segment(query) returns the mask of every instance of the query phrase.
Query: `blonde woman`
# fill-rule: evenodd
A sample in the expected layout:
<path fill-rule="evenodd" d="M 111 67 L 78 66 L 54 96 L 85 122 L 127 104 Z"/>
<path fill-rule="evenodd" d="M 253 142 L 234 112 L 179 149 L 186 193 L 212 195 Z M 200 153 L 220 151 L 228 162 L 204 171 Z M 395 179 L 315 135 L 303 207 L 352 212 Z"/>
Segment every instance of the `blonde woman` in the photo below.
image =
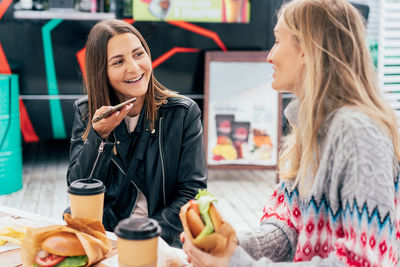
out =
<path fill-rule="evenodd" d="M 293 93 L 297 98 L 284 110 L 293 130 L 286 139 L 280 157 L 279 168 L 282 181 L 277 187 L 264 209 L 260 226 L 252 231 L 238 235 L 238 245 L 232 239 L 224 257 L 214 257 L 197 249 L 188 239 L 183 247 L 194 266 L 396 266 L 399 258 L 399 247 L 396 240 L 400 237 L 399 213 L 398 168 L 400 153 L 398 130 L 394 113 L 383 100 L 376 83 L 376 76 L 365 40 L 364 22 L 358 11 L 347 0 L 294 0 L 282 6 L 275 29 L 276 42 L 267 59 L 274 69 L 272 86 L 276 91 Z M 181 239 L 186 240 L 183 233 Z"/>

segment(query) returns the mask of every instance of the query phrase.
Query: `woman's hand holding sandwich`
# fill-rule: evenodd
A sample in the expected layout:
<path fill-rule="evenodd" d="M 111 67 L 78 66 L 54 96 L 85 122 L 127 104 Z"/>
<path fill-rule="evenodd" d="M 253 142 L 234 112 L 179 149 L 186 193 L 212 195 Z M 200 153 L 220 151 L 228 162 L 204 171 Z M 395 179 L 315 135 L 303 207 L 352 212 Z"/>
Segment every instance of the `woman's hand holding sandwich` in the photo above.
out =
<path fill-rule="evenodd" d="M 188 239 L 186 237 L 184 232 L 180 235 L 181 240 L 184 244 L 183 245 L 183 249 L 185 253 L 186 253 L 188 257 L 188 261 L 192 263 L 193 267 L 223 267 L 228 266 L 231 257 L 233 253 L 237 246 L 237 242 L 236 238 L 231 238 L 229 239 L 227 248 L 223 256 L 215 256 L 209 253 L 203 251 L 198 248 Z"/>
<path fill-rule="evenodd" d="M 183 226 L 184 231 L 181 235 L 181 241 L 184 243 L 183 248 L 193 266 L 228 266 L 230 258 L 237 245 L 236 238 L 236 233 L 229 223 L 223 220 L 221 215 L 216 208 L 213 203 L 217 200 L 215 196 L 205 190 L 200 190 L 193 201 L 192 199 L 182 207 L 179 215 Z"/>

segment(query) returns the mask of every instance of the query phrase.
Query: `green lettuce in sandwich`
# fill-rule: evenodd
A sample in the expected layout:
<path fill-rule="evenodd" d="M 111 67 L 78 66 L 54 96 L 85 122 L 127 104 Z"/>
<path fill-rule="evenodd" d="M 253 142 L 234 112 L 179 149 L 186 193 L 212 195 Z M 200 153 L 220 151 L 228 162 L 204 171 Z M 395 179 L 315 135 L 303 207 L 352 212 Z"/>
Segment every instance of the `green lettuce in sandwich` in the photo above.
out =
<path fill-rule="evenodd" d="M 78 267 L 85 266 L 88 262 L 88 258 L 78 238 L 74 234 L 66 232 L 61 232 L 51 235 L 44 239 L 41 245 L 41 249 L 38 253 L 36 257 L 34 267 Z"/>
<path fill-rule="evenodd" d="M 186 237 L 193 242 L 192 243 L 201 249 L 214 255 L 222 255 L 226 249 L 228 240 L 235 237 L 236 235 L 231 225 L 224 221 L 213 203 L 217 201 L 217 198 L 205 189 L 203 189 L 191 200 L 183 206 L 182 206 L 179 214 Z"/>

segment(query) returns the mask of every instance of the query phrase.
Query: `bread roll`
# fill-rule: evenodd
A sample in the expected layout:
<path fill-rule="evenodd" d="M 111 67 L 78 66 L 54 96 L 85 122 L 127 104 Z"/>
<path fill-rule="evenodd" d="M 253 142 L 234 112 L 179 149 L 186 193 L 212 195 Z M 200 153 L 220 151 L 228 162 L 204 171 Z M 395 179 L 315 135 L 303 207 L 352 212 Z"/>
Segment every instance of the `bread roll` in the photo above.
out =
<path fill-rule="evenodd" d="M 228 240 L 232 238 L 235 238 L 236 234 L 234 230 L 230 224 L 224 221 L 222 217 L 218 211 L 212 203 L 210 205 L 209 211 L 212 223 L 213 223 L 215 230 L 213 233 L 203 236 L 200 239 L 198 236 L 194 236 L 192 228 L 194 224 L 190 223 L 188 218 L 192 216 L 187 215 L 189 214 L 191 209 L 189 202 L 182 206 L 179 215 L 183 228 L 187 238 L 197 247 L 205 251 L 217 256 L 222 256 L 225 252 L 227 248 Z"/>
<path fill-rule="evenodd" d="M 75 256 L 86 255 L 85 251 L 82 246 L 80 241 L 78 239 L 75 234 L 66 232 L 59 232 L 45 238 L 41 246 L 42 249 L 52 254 L 63 256 Z"/>
<path fill-rule="evenodd" d="M 211 203 L 209 209 L 209 211 L 210 217 L 214 227 L 214 230 L 217 231 L 221 228 L 222 223 L 222 219 L 219 213 L 213 204 L 214 203 Z"/>
<path fill-rule="evenodd" d="M 187 214 L 187 219 L 189 226 L 190 224 L 190 229 L 193 236 L 196 237 L 199 235 L 204 228 L 205 226 L 200 216 L 191 208 L 189 208 Z"/>

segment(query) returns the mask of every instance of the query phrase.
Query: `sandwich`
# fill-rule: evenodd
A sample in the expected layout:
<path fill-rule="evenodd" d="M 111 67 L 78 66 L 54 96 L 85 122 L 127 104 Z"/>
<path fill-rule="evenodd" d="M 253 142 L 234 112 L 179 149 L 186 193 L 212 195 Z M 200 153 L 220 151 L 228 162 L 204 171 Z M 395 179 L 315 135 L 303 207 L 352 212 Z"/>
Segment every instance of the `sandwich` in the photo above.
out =
<path fill-rule="evenodd" d="M 72 218 L 70 214 L 64 214 L 64 220 L 67 225 L 54 225 L 38 228 L 29 228 L 25 237 L 22 243 L 22 249 L 21 253 L 23 266 L 30 267 L 78 267 L 89 266 L 103 259 L 112 249 L 112 243 L 107 237 L 104 227 L 99 221 L 91 219 L 79 218 Z"/>
<path fill-rule="evenodd" d="M 225 222 L 213 203 L 218 199 L 206 190 L 206 189 L 202 189 L 195 197 L 195 200 L 191 200 L 183 206 L 182 206 L 179 214 L 186 237 L 190 239 L 192 243 L 201 249 L 214 255 L 223 255 L 228 245 L 228 241 L 236 236 L 235 232 L 231 225 Z"/>
<path fill-rule="evenodd" d="M 60 267 L 64 266 L 73 267 L 78 267 L 87 265 L 88 259 L 86 253 L 81 243 L 74 233 L 66 232 L 58 232 L 49 236 L 44 239 L 41 245 L 41 249 L 36 255 L 34 267 L 51 267 L 55 266 Z"/>

